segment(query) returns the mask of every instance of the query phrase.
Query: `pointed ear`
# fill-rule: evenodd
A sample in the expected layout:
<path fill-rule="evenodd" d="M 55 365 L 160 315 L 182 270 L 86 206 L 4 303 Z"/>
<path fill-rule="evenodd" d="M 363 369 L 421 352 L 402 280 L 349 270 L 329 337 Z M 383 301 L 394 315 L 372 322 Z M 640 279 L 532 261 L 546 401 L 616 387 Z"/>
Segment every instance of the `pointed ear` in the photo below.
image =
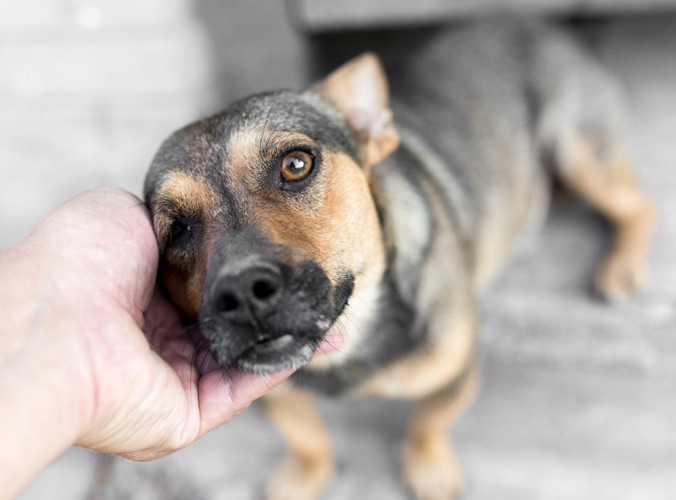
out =
<path fill-rule="evenodd" d="M 374 53 L 366 53 L 348 62 L 334 71 L 311 90 L 331 103 L 357 133 L 360 142 L 363 160 L 366 167 L 379 163 L 392 153 L 399 144 L 399 136 L 394 126 L 392 113 L 389 107 L 389 92 L 387 80 L 382 64 Z"/>

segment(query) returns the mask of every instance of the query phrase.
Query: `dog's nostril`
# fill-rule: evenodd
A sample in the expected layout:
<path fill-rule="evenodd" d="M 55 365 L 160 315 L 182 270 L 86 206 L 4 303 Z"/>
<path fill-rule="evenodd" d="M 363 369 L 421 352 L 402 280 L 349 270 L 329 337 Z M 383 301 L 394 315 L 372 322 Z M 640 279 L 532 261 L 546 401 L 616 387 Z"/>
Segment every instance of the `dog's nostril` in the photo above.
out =
<path fill-rule="evenodd" d="M 238 299 L 233 295 L 228 293 L 224 293 L 219 299 L 218 305 L 218 309 L 223 312 L 231 312 L 239 308 L 240 303 Z"/>
<path fill-rule="evenodd" d="M 269 280 L 265 280 L 259 279 L 253 283 L 252 291 L 255 298 L 261 301 L 267 300 L 277 293 L 279 287 L 276 283 Z"/>
<path fill-rule="evenodd" d="M 212 285 L 212 295 L 210 295 L 210 306 L 215 314 L 221 315 L 221 320 L 244 324 L 260 319 L 274 311 L 284 289 L 284 283 L 280 272 L 271 265 L 260 265 L 256 266 L 247 266 L 235 273 L 224 273 L 217 277 L 218 281 Z"/>

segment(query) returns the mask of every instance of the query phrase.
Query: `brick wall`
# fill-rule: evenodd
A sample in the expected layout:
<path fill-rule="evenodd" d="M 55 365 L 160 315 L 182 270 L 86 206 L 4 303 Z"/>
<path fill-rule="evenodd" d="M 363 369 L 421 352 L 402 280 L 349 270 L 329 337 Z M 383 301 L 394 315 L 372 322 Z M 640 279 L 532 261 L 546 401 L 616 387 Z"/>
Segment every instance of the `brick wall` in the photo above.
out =
<path fill-rule="evenodd" d="M 200 115 L 209 105 L 211 84 L 204 38 L 186 0 L 138 0 L 130 2 L 70 0 L 11 0 L 0 3 L 0 229 L 0 250 L 17 240 L 51 207 L 66 197 L 95 184 L 118 185 L 139 193 L 144 172 L 159 141 L 178 126 Z"/>
<path fill-rule="evenodd" d="M 297 87 L 304 79 L 301 43 L 286 19 L 284 3 L 264 0 L 139 0 L 130 3 L 111 0 L 3 0 L 0 4 L 0 251 L 20 239 L 56 203 L 88 187 L 100 184 L 118 185 L 139 194 L 145 171 L 161 140 L 175 129 L 199 117 L 214 113 L 228 100 L 250 92 L 278 86 Z"/>

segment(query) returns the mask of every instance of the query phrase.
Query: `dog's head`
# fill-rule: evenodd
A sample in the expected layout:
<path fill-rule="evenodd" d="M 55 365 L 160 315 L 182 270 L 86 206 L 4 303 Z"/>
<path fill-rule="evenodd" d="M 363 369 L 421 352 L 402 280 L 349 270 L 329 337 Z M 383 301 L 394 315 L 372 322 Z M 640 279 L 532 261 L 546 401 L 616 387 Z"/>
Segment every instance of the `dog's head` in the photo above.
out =
<path fill-rule="evenodd" d="M 258 373 L 297 368 L 306 364 L 328 330 L 343 311 L 353 291 L 375 286 L 382 276 L 385 259 L 379 220 L 369 186 L 369 167 L 381 161 L 397 147 L 398 139 L 388 106 L 388 89 L 383 71 L 376 57 L 368 54 L 344 65 L 307 92 L 284 91 L 260 94 L 236 102 L 220 114 L 185 127 L 172 135 L 161 147 L 152 164 L 146 180 L 145 193 L 161 251 L 160 280 L 175 303 L 188 317 L 199 318 L 201 328 L 218 363 Z"/>

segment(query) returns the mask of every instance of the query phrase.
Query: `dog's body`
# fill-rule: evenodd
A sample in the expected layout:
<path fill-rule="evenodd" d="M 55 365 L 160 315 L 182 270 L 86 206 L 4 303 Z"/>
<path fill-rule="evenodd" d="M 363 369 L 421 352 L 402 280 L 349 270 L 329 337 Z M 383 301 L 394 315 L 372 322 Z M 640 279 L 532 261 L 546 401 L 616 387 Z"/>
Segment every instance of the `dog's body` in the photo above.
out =
<path fill-rule="evenodd" d="M 273 392 L 264 402 L 269 414 L 289 443 L 294 453 L 268 484 L 269 498 L 315 498 L 334 473 L 328 437 L 312 407 L 309 389 L 330 394 L 365 395 L 412 398 L 419 401 L 406 441 L 405 476 L 417 499 L 452 498 L 462 487 L 461 475 L 446 435 L 446 427 L 470 400 L 476 383 L 476 294 L 500 268 L 524 234 L 537 225 L 546 210 L 549 172 L 612 220 L 618 229 L 615 245 L 595 280 L 598 292 L 611 298 L 623 298 L 639 286 L 656 210 L 635 184 L 622 138 L 619 97 L 611 79 L 565 34 L 544 25 L 493 22 L 437 35 L 408 56 L 400 53 L 390 74 L 391 104 L 385 79 L 377 59 L 369 54 L 346 64 L 309 91 L 269 93 L 242 100 L 220 115 L 186 127 L 167 141 L 153 163 L 145 188 L 164 258 L 162 279 L 173 299 L 188 316 L 198 317 L 217 361 L 255 372 L 304 367 L 294 375 L 295 386 Z M 313 351 L 330 349 L 325 339 L 342 343 L 337 351 L 312 357 Z"/>

